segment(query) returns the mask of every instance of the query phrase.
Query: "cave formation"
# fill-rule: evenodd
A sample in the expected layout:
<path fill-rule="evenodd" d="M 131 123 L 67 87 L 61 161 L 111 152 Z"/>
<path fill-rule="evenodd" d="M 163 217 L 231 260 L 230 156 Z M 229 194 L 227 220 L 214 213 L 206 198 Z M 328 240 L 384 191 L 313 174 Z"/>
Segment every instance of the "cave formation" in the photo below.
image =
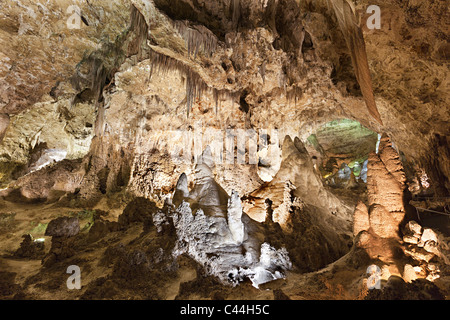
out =
<path fill-rule="evenodd" d="M 446 1 L 377 1 L 381 12 L 381 28 L 368 28 L 370 1 L 328 0 L 103 0 L 78 2 L 72 11 L 66 1 L 1 1 L 0 7 L 0 299 L 112 299 L 193 300 L 197 299 L 328 300 L 448 299 L 450 295 L 449 38 L 449 8 Z M 74 289 L 67 280 L 73 268 L 80 271 L 81 284 Z"/>

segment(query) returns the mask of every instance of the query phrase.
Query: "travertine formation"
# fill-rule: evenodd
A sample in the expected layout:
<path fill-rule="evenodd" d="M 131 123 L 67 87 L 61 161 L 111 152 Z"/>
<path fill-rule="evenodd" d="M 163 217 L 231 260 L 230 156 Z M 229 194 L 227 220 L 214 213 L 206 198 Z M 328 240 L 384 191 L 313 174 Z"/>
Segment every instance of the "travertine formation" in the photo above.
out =
<path fill-rule="evenodd" d="M 378 153 L 370 153 L 368 161 L 368 173 L 367 177 L 368 203 L 367 207 L 361 202 L 357 205 L 354 215 L 354 234 L 356 235 L 361 231 L 370 229 L 378 236 L 382 238 L 399 238 L 400 234 L 400 227 L 405 215 L 404 201 L 405 177 L 403 167 L 398 154 L 392 146 L 389 137 L 383 134 Z"/>
<path fill-rule="evenodd" d="M 369 155 L 367 187 L 368 191 L 368 206 L 361 202 L 356 206 L 353 218 L 353 230 L 355 236 L 359 236 L 358 245 L 364 248 L 371 257 L 379 259 L 388 265 L 396 261 L 400 264 L 404 264 L 403 270 L 399 270 L 407 283 L 422 277 L 432 281 L 439 279 L 439 267 L 431 261 L 436 256 L 444 266 L 449 265 L 447 241 L 443 235 L 439 236 L 432 228 L 423 229 L 421 225 L 412 220 L 406 222 L 404 201 L 406 189 L 405 183 L 406 179 L 403 166 L 387 135 L 382 135 L 378 154 L 374 153 Z M 404 263 L 401 257 L 400 251 L 414 260 L 414 264 Z"/>
<path fill-rule="evenodd" d="M 29 221 L 50 222 L 46 237 L 53 237 L 43 260 L 47 270 L 31 270 L 35 276 L 26 281 L 7 270 L 0 282 L 32 297 L 39 288 L 53 288 L 53 270 L 78 262 L 92 271 L 79 297 L 172 299 L 176 297 L 223 297 L 222 286 L 227 282 L 245 284 L 248 277 L 256 288 L 285 277 L 287 269 L 294 273 L 314 272 L 334 263 L 319 273 L 278 286 L 271 296 L 304 298 L 310 282 L 331 292 L 325 298 L 354 290 L 366 268 L 381 261 L 384 274 L 399 274 L 408 282 L 420 277 L 433 280 L 447 276 L 448 241 L 425 223 L 426 215 L 420 225 L 411 222 L 410 190 L 430 208 L 446 214 L 450 186 L 449 147 L 449 9 L 446 1 L 378 1 L 382 27 L 371 30 L 367 25 L 369 1 L 327 0 L 153 0 L 81 1 L 2 0 L 0 6 L 0 236 L 4 242 L 2 257 L 34 257 L 35 245 L 29 229 Z M 67 210 L 87 209 L 104 212 L 85 231 L 66 220 Z M 348 121 L 368 129 L 361 137 L 348 128 L 338 134 L 319 130 L 332 121 Z M 347 284 L 329 282 L 334 275 L 355 279 Z M 0 296 L 14 297 L 13 290 L 0 288 Z M 330 180 L 324 180 L 323 164 L 329 165 Z M 350 162 L 357 159 L 360 173 L 357 177 Z M 430 205 L 430 196 L 438 197 L 439 205 Z M 46 211 L 59 210 L 60 221 Z M 0 263 L 11 271 L 16 262 Z M 379 132 L 378 152 L 372 152 Z M 208 288 L 194 296 L 195 287 Z M 335 163 L 323 156 L 329 151 Z M 254 295 L 259 298 L 268 293 L 262 291 Z M 14 220 L 16 209 L 23 213 Z"/>
<path fill-rule="evenodd" d="M 319 208 L 328 212 L 329 216 L 336 215 L 344 221 L 350 214 L 351 208 L 349 208 L 328 190 L 324 186 L 322 180 L 313 167 L 312 161 L 306 149 L 301 141 L 296 137 L 293 142 L 288 135 L 284 140 L 282 148 L 282 160 L 280 169 L 272 180 L 250 194 L 247 201 L 248 214 L 254 219 L 258 221 L 264 221 L 266 218 L 266 213 L 265 204 L 267 200 L 271 200 L 271 208 L 273 211 L 273 220 L 279 223 L 283 228 L 287 226 L 290 215 L 289 208 L 293 205 L 290 195 L 286 197 L 286 192 L 293 195 L 302 202 Z"/>
<path fill-rule="evenodd" d="M 263 228 L 250 219 L 242 210 L 241 201 L 238 195 L 234 190 L 230 196 L 215 182 L 210 168 L 213 164 L 209 147 L 207 148 L 200 158 L 195 171 L 195 185 L 190 192 L 187 186 L 186 174 L 182 174 L 178 182 L 173 201 L 177 207 L 172 217 L 177 236 L 177 241 L 173 253 L 175 257 L 185 253 L 192 257 L 204 267 L 209 274 L 217 276 L 223 282 L 237 284 L 248 277 L 256 287 L 264 283 L 284 277 L 283 272 L 293 268 L 288 253 L 285 248 L 275 249 L 268 243 L 260 241 L 264 233 Z"/>
<path fill-rule="evenodd" d="M 392 146 L 387 135 L 383 135 L 378 149 L 378 153 L 373 152 L 369 156 L 367 168 L 367 205 L 360 201 L 356 207 L 353 216 L 353 232 L 356 239 L 356 245 L 365 249 L 369 256 L 373 259 L 379 259 L 385 264 L 390 265 L 394 265 L 394 261 L 399 259 L 401 232 L 401 228 L 405 215 L 404 201 L 405 181 L 402 163 L 399 160 L 398 154 Z"/>

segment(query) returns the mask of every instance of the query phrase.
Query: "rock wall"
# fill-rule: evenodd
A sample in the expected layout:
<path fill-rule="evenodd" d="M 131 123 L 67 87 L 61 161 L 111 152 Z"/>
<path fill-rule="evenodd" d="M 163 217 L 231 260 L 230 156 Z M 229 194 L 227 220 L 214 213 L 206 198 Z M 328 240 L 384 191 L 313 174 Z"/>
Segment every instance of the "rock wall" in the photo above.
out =
<path fill-rule="evenodd" d="M 120 144 L 133 143 L 134 162 L 155 162 L 146 160 L 155 148 L 162 154 L 166 153 L 165 144 L 172 141 L 157 131 L 180 130 L 187 133 L 200 120 L 204 129 L 281 129 L 279 140 L 283 141 L 285 135 L 297 136 L 303 141 L 320 125 L 331 120 L 346 118 L 357 120 L 375 132 L 387 132 L 407 158 L 425 168 L 441 194 L 445 194 L 448 173 L 432 142 L 438 134 L 440 146 L 448 133 L 444 119 L 448 118 L 448 110 L 438 106 L 448 104 L 446 69 L 441 63 L 446 51 L 445 38 L 445 11 L 440 3 L 420 4 L 380 3 L 385 21 L 380 30 L 369 30 L 364 26 L 366 1 L 358 3 L 354 11 L 361 16 L 361 30 L 364 37 L 377 105 L 383 125 L 370 115 L 364 105 L 351 57 L 334 12 L 322 1 L 270 1 L 262 4 L 256 0 L 210 3 L 181 0 L 169 4 L 166 0 L 116 1 L 112 7 L 100 2 L 94 5 L 78 2 L 83 18 L 80 29 L 67 29 L 66 2 L 56 2 L 50 6 L 40 2 L 23 3 L 22 8 L 14 2 L 4 2 L 2 9 L 2 37 L 7 45 L 1 65 L 9 85 L 17 88 L 4 93 L 2 113 L 12 118 L 25 110 L 39 108 L 39 101 L 67 99 L 89 102 L 99 115 L 94 134 L 111 136 L 108 140 Z M 138 169 L 141 182 L 132 179 L 132 189 L 146 196 L 175 188 L 176 178 L 160 177 L 142 177 L 145 166 Z M 246 176 L 248 188 L 240 190 L 241 194 L 250 192 L 261 184 L 254 172 L 261 169 L 254 167 L 235 169 Z M 228 191 L 236 187 L 238 175 L 229 178 L 231 169 L 219 169 L 217 178 Z M 78 124 L 68 131 L 69 137 L 57 136 L 53 144 L 71 146 L 72 134 L 77 140 Z M 28 55 L 39 59 L 19 59 L 18 49 L 25 42 L 29 44 Z M 403 70 L 414 70 L 414 77 L 397 81 Z M 11 128 L 2 134 L 16 141 L 20 140 Z M 192 172 L 193 167 L 185 166 L 173 175 Z M 15 151 L 6 149 L 3 158 L 12 157 Z M 427 83 L 424 87 L 412 80 L 421 78 Z M 171 174 L 172 163 L 161 168 Z M 33 118 L 23 125 L 35 125 L 38 121 Z M 55 57 L 50 67 L 45 56 Z M 43 133 L 54 126 L 49 123 L 43 127 Z M 421 25 L 420 18 L 434 16 Z M 44 28 L 35 21 L 47 21 Z M 154 200 L 163 201 L 163 195 L 157 195 Z M 10 165 L 4 165 L 5 177 Z M 25 81 L 37 77 L 37 82 Z M 34 93 L 25 97 L 25 91 Z"/>

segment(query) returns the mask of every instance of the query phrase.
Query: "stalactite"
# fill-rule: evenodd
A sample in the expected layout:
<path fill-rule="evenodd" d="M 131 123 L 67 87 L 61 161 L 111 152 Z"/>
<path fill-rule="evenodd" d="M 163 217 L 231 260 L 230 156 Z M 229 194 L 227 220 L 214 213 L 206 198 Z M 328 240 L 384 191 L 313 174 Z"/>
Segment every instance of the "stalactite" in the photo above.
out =
<path fill-rule="evenodd" d="M 205 27 L 201 25 L 191 26 L 188 21 L 177 21 L 173 23 L 177 30 L 186 43 L 188 51 L 188 56 L 194 55 L 194 60 L 198 53 L 202 51 L 209 57 L 213 55 L 218 45 L 218 41 L 216 37 L 210 30 Z"/>
<path fill-rule="evenodd" d="M 218 115 L 218 111 L 219 97 L 219 91 L 216 89 L 215 88 L 213 92 L 213 96 L 215 103 L 215 114 Z"/>
<path fill-rule="evenodd" d="M 213 98 L 215 102 L 216 110 L 216 114 L 217 116 L 220 108 L 220 101 L 224 100 L 225 101 L 232 101 L 232 105 L 234 108 L 234 103 L 240 96 L 240 92 L 233 92 L 226 89 L 218 89 L 214 88 L 213 91 Z"/>
<path fill-rule="evenodd" d="M 129 31 L 134 32 L 136 35 L 135 39 L 131 42 L 128 49 L 128 53 L 133 52 L 131 51 L 137 50 L 137 54 L 141 56 L 142 50 L 142 44 L 144 44 L 147 39 L 149 28 L 146 22 L 145 18 L 137 8 L 133 5 L 131 5 L 131 22 L 130 26 Z"/>
<path fill-rule="evenodd" d="M 173 58 L 157 52 L 151 49 L 149 55 L 151 63 L 150 75 L 148 76 L 151 78 L 153 74 L 164 74 L 170 71 L 177 71 L 185 75 L 186 95 L 187 116 L 189 116 L 196 99 L 201 98 L 206 91 L 212 94 L 216 105 L 216 115 L 220 107 L 219 100 L 232 100 L 234 104 L 234 101 L 240 94 L 231 92 L 229 90 L 223 89 L 212 88 L 207 85 L 198 73 L 188 66 L 181 62 Z"/>
<path fill-rule="evenodd" d="M 241 7 L 240 0 L 232 0 L 232 21 L 234 29 L 237 30 L 238 27 L 241 14 Z"/>
<path fill-rule="evenodd" d="M 71 77 L 71 81 L 76 90 L 80 92 L 87 88 L 92 91 L 96 104 L 102 100 L 103 89 L 109 85 L 114 80 L 114 75 L 127 56 L 134 54 L 141 54 L 142 46 L 147 38 L 148 28 L 144 17 L 134 5 L 131 5 L 131 20 L 130 25 L 126 32 L 117 37 L 114 43 L 106 42 L 102 43 L 102 47 L 98 50 L 85 55 L 76 68 L 76 73 Z M 130 41 L 130 33 L 135 33 L 135 38 Z M 85 74 L 81 70 L 88 70 Z"/>
<path fill-rule="evenodd" d="M 340 28 L 343 34 L 349 50 L 355 71 L 355 75 L 361 89 L 369 113 L 379 124 L 383 125 L 376 103 L 373 91 L 372 82 L 366 50 L 364 38 L 351 4 L 348 0 L 329 0 L 336 16 Z"/>
<path fill-rule="evenodd" d="M 292 102 L 290 101 L 294 101 L 294 105 L 296 106 L 298 101 L 301 97 L 302 96 L 302 92 L 301 88 L 297 87 L 298 86 L 293 86 L 291 89 L 286 91 L 286 99 L 287 99 L 289 104 Z"/>

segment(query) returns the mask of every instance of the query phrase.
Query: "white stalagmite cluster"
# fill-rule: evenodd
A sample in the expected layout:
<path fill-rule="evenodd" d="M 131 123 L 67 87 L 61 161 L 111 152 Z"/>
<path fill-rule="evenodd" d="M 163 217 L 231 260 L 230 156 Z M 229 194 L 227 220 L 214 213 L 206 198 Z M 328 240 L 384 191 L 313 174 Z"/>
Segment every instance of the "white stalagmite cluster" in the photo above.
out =
<path fill-rule="evenodd" d="M 285 278 L 283 272 L 292 268 L 292 264 L 285 248 L 275 249 L 268 243 L 263 242 L 262 231 L 260 224 L 250 219 L 242 210 L 241 201 L 237 192 L 233 191 L 230 198 L 226 193 L 214 180 L 207 155 L 208 151 L 204 153 L 202 163 L 196 166 L 196 184 L 191 192 L 188 191 L 186 174 L 181 174 L 172 202 L 177 208 L 171 213 L 177 236 L 177 241 L 172 254 L 176 257 L 182 254 L 187 254 L 204 266 L 207 273 L 218 277 L 222 282 L 236 285 L 246 278 L 250 279 L 256 288 L 263 283 L 278 279 Z"/>

